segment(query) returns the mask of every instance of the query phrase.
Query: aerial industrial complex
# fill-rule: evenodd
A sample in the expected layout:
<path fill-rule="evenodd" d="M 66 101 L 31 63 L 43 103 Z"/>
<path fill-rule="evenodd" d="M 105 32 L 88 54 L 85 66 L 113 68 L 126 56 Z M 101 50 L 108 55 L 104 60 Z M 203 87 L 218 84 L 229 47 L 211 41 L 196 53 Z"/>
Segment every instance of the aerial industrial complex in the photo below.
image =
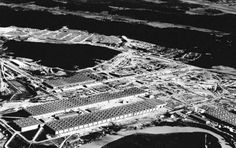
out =
<path fill-rule="evenodd" d="M 124 36 L 119 37 L 113 36 L 108 36 L 96 34 L 64 28 L 56 31 L 12 27 L 0 28 L 0 36 L 6 40 L 12 40 L 17 41 L 62 44 L 85 44 L 95 46 L 104 47 L 120 52 L 114 58 L 99 63 L 93 67 L 71 71 L 64 70 L 59 68 L 48 67 L 32 60 L 22 57 L 2 56 L 0 60 L 1 67 L 0 78 L 1 118 L 0 120 L 1 128 L 7 131 L 5 147 L 11 147 L 16 140 L 26 144 L 53 145 L 57 147 L 63 147 L 63 145 L 70 136 L 75 135 L 79 137 L 93 133 L 114 124 L 119 125 L 125 125 L 144 118 L 157 119 L 162 115 L 168 113 L 176 113 L 183 116 L 183 111 L 188 112 L 193 116 L 200 119 L 207 123 L 222 121 L 222 125 L 229 127 L 234 130 L 236 123 L 236 117 L 234 113 L 230 113 L 228 108 L 222 105 L 224 101 L 231 101 L 233 106 L 235 100 L 226 98 L 229 94 L 236 93 L 228 84 L 234 85 L 232 81 L 223 81 L 222 76 L 204 69 L 174 61 L 166 58 L 161 54 L 157 56 L 152 54 L 152 50 L 161 51 L 161 48 L 153 44 L 130 39 Z M 191 116 L 187 117 L 190 121 Z"/>

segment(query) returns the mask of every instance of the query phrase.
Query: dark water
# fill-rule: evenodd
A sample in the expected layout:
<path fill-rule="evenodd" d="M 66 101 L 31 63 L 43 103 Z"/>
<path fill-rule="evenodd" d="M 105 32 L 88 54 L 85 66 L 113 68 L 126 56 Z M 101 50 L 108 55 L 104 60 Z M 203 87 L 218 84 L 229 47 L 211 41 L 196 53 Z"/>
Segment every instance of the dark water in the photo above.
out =
<path fill-rule="evenodd" d="M 71 70 L 75 69 L 76 64 L 79 68 L 83 68 L 90 67 L 95 65 L 95 59 L 105 60 L 109 60 L 115 56 L 120 52 L 106 48 L 87 45 L 70 45 L 62 44 L 64 45 L 58 44 L 38 43 L 22 42 L 10 41 L 5 44 L 8 48 L 8 52 L 12 52 L 14 56 L 30 58 L 36 60 L 40 60 L 41 62 L 40 63 L 46 66 L 55 67 L 59 67 L 64 69 Z"/>
<path fill-rule="evenodd" d="M 202 8 L 202 6 L 193 4 L 188 4 L 180 2 L 176 0 L 170 1 L 166 3 L 160 4 L 156 4 L 140 1 L 142 0 L 137 0 L 133 2 L 129 0 L 125 1 L 111 1 L 107 4 L 102 3 L 90 4 L 79 4 L 75 5 L 70 4 L 64 5 L 50 1 L 44 2 L 40 0 L 34 0 L 33 3 L 40 6 L 51 7 L 55 7 L 57 6 L 64 10 L 74 11 L 78 10 L 82 11 L 95 12 L 101 12 L 105 11 L 109 14 L 120 16 L 126 16 L 137 19 L 144 20 L 166 22 L 176 24 L 188 25 L 198 27 L 217 30 L 220 31 L 232 33 L 236 33 L 235 29 L 236 21 L 236 16 L 231 14 L 225 14 L 213 16 L 211 15 L 194 15 L 186 14 L 185 12 L 194 8 Z M 28 24 L 28 26 L 44 28 L 45 27 L 40 24 L 44 24 L 46 28 L 55 28 L 59 27 L 63 25 L 67 25 L 73 28 L 81 28 L 85 27 L 81 24 L 92 23 L 98 23 L 100 27 L 103 25 L 107 25 L 107 22 L 96 21 L 77 16 L 65 15 L 54 15 L 46 12 L 38 11 L 29 11 L 18 8 L 14 10 L 12 8 L 8 8 L 4 6 L 0 6 L 0 19 L 1 17 L 0 24 L 3 26 L 15 25 L 19 26 L 23 26 Z M 125 8 L 131 8 L 128 10 L 116 10 L 109 7 L 110 6 Z M 88 24 L 86 30 L 92 30 L 92 26 Z M 13 2 L 11 1 L 7 0 L 9 4 Z M 78 18 L 76 20 L 72 21 L 74 18 Z M 42 23 L 42 20 L 47 21 Z M 25 18 L 23 23 L 22 19 Z M 37 25 L 39 21 L 40 25 Z"/>
<path fill-rule="evenodd" d="M 79 16 L 67 15 L 55 15 L 45 11 L 27 11 L 19 9 L 15 10 L 4 6 L 0 6 L 0 26 L 8 26 L 15 25 L 13 26 L 36 28 L 43 29 L 47 28 L 53 30 L 59 29 L 63 26 L 67 26 L 72 29 L 86 30 L 90 32 L 94 32 L 107 35 L 125 35 L 131 38 L 154 43 L 169 48 L 181 49 L 187 52 L 201 53 L 203 55 L 199 59 L 190 63 L 190 64 L 202 67 L 209 68 L 216 65 L 223 65 L 236 68 L 236 62 L 233 57 L 236 53 L 236 33 L 235 29 L 236 23 L 236 16 L 229 14 L 218 15 L 214 16 L 210 15 L 189 15 L 184 12 L 193 8 L 200 8 L 202 6 L 182 3 L 177 0 L 171 1 L 166 0 L 168 3 L 160 4 L 155 4 L 138 0 L 120 1 L 108 1 L 105 3 L 101 3 L 101 1 L 91 4 L 92 3 L 80 3 L 76 5 L 72 4 L 63 5 L 50 1 L 48 3 L 41 3 L 37 0 L 35 4 L 49 7 L 58 6 L 62 9 L 67 10 L 75 10 L 97 12 L 107 11 L 107 13 L 118 16 L 125 16 L 142 20 L 167 22 L 168 23 L 187 25 L 226 32 L 230 33 L 231 35 L 217 36 L 213 33 L 207 33 L 199 31 L 193 31 L 188 29 L 172 28 L 167 28 L 163 29 L 149 26 L 145 24 L 137 24 L 126 22 L 121 22 L 105 20 L 97 20 L 84 18 Z M 119 7 L 125 7 L 132 8 L 129 10 L 115 10 L 110 8 L 109 5 Z M 142 10 L 138 10 L 133 8 L 142 8 Z"/>
<path fill-rule="evenodd" d="M 221 148 L 221 146 L 219 143 L 217 138 L 207 133 L 195 132 L 193 133 L 182 133 L 162 134 L 142 134 L 144 133 L 130 135 L 117 140 L 110 143 L 102 147 L 103 148 L 120 148 L 124 147 L 131 148 L 182 148 L 205 148 L 207 144 L 207 148 Z"/>

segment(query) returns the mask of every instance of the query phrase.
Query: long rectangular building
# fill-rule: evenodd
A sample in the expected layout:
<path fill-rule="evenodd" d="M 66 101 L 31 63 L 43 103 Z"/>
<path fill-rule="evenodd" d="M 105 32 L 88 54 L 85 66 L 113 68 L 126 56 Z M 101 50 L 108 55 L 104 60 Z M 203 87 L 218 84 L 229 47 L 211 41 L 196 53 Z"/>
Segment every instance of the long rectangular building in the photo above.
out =
<path fill-rule="evenodd" d="M 84 106 L 108 101 L 123 98 L 138 95 L 144 94 L 147 92 L 143 90 L 136 87 L 132 87 L 125 90 L 114 92 L 108 92 L 94 95 L 87 97 L 81 98 L 77 98 L 65 99 L 51 102 L 33 106 L 28 107 L 23 109 L 34 117 L 47 116 L 68 111 L 72 109 L 76 109 L 76 108 Z"/>
<path fill-rule="evenodd" d="M 204 113 L 209 116 L 214 117 L 214 118 L 226 123 L 235 127 L 236 127 L 236 114 L 231 113 L 226 110 L 222 108 L 216 108 L 205 106 L 204 106 L 201 108 L 205 110 L 205 112 Z"/>
<path fill-rule="evenodd" d="M 24 132 L 36 129 L 38 128 L 40 124 L 43 124 L 38 120 L 34 118 L 30 117 L 28 118 L 24 118 L 16 120 L 13 121 L 13 122 L 16 126 L 17 130 L 18 130 L 22 132 Z"/>
<path fill-rule="evenodd" d="M 155 99 L 149 99 L 147 100 L 141 101 L 130 104 L 125 105 L 111 108 L 91 113 L 80 115 L 73 117 L 65 118 L 57 120 L 56 120 L 46 123 L 46 127 L 48 127 L 52 133 L 56 135 L 58 134 L 62 134 L 74 131 L 81 129 L 84 129 L 89 127 L 98 126 L 102 124 L 107 124 L 112 121 L 116 121 L 122 119 L 135 116 L 144 114 L 150 112 L 152 112 L 164 106 L 165 102 Z"/>
<path fill-rule="evenodd" d="M 88 75 L 92 73 L 92 70 L 88 69 L 87 69 L 76 73 L 76 74 L 69 77 L 60 77 L 51 79 L 47 79 L 43 82 L 46 84 L 51 87 L 55 89 L 55 88 L 59 88 L 70 85 L 74 85 L 80 83 L 92 81 L 93 81 L 95 80 Z"/>

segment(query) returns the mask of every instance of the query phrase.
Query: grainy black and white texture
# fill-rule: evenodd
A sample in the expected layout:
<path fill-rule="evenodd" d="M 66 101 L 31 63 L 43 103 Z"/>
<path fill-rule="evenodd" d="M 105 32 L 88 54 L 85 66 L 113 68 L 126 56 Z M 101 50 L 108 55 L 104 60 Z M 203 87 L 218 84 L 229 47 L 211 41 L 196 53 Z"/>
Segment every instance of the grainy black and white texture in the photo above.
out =
<path fill-rule="evenodd" d="M 207 147 L 212 148 L 235 148 L 236 136 L 236 82 L 236 63 L 235 59 L 236 51 L 236 3 L 232 0 L 0 0 L 0 147 L 15 148 L 29 147 L 33 148 L 96 147 L 110 148 L 123 147 L 173 148 L 177 147 L 186 148 L 192 147 L 201 148 Z"/>

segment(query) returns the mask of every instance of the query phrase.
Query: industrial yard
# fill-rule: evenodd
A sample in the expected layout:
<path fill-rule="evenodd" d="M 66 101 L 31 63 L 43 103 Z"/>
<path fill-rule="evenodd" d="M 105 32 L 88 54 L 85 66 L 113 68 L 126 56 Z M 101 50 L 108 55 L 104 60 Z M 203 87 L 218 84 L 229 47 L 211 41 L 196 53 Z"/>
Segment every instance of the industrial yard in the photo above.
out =
<path fill-rule="evenodd" d="M 113 58 L 109 60 L 101 62 L 92 67 L 70 71 L 46 66 L 29 59 L 23 58 L 16 58 L 9 56 L 4 56 L 0 59 L 1 65 L 1 86 L 0 90 L 2 99 L 1 102 L 1 118 L 0 120 L 2 128 L 8 132 L 6 139 L 5 147 L 10 147 L 15 141 L 19 140 L 26 145 L 37 144 L 45 145 L 50 144 L 61 148 L 71 136 L 76 135 L 80 137 L 103 130 L 103 128 L 113 125 L 126 125 L 140 119 L 150 118 L 149 123 L 158 120 L 163 120 L 163 116 L 167 113 L 171 114 L 172 118 L 193 120 L 195 122 L 205 115 L 203 123 L 205 124 L 214 123 L 219 120 L 234 134 L 236 118 L 234 114 L 226 110 L 221 111 L 218 103 L 221 98 L 229 94 L 227 87 L 228 82 L 222 83 L 220 76 L 216 73 L 211 72 L 205 69 L 192 66 L 168 59 L 162 56 L 155 56 L 150 52 L 154 49 L 158 50 L 159 47 L 153 44 L 130 39 L 124 36 L 119 37 L 94 34 L 63 28 L 57 31 L 43 30 L 25 28 L 10 27 L 6 28 L 0 28 L 0 36 L 8 40 L 12 40 L 20 42 L 34 42 L 60 44 L 86 44 L 104 47 L 121 52 Z M 208 107 L 213 106 L 218 113 Z M 217 120 L 211 118 L 206 115 L 217 118 Z"/>

